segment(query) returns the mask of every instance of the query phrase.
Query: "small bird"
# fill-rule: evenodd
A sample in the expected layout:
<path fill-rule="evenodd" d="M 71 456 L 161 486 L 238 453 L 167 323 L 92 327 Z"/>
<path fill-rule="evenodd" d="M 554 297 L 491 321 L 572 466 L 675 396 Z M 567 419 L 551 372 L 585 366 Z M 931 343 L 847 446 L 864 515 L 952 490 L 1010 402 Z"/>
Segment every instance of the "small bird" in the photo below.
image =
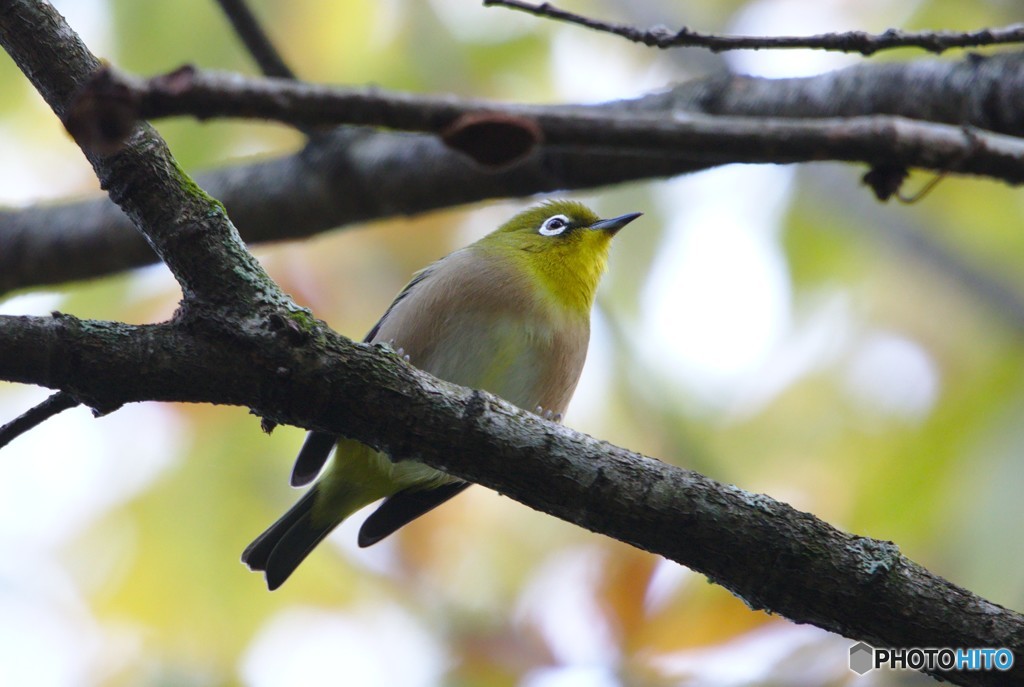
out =
<path fill-rule="evenodd" d="M 603 220 L 581 203 L 557 199 L 521 212 L 489 235 L 417 272 L 363 341 L 388 343 L 410 363 L 438 377 L 460 385 L 489 391 L 520 407 L 559 422 L 570 401 L 583 367 L 588 346 L 590 313 L 599 280 L 605 269 L 612 236 L 642 213 L 633 213 Z M 241 559 L 253 571 L 264 571 L 270 591 L 279 587 L 324 537 L 352 513 L 380 499 L 386 499 L 360 526 L 358 545 L 370 546 L 467 488 L 469 483 L 415 461 L 394 462 L 386 455 L 354 440 L 314 431 L 309 433 L 296 459 L 291 478 L 292 486 L 303 486 L 320 477 L 298 502 L 245 549 Z"/>

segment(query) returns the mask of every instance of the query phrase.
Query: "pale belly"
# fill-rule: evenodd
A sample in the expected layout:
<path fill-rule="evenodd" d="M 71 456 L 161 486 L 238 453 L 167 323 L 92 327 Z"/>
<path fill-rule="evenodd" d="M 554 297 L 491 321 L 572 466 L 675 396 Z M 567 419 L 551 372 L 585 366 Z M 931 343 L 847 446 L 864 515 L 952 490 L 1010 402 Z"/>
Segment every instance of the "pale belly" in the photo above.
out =
<path fill-rule="evenodd" d="M 461 331 L 440 337 L 419 361 L 412 362 L 435 376 L 460 385 L 486 390 L 522 408 L 534 410 L 546 395 L 545 385 L 554 353 L 555 337 L 550 330 L 525 327 L 507 317 L 482 317 L 468 325 L 463 318 Z"/>
<path fill-rule="evenodd" d="M 440 378 L 467 387 L 486 390 L 522 408 L 533 411 L 539 406 L 554 413 L 564 413 L 583 364 L 587 342 L 586 329 L 573 328 L 574 338 L 550 324 L 526 327 L 520 319 L 504 313 L 458 313 L 458 327 L 448 322 L 438 322 L 427 332 L 390 332 L 385 325 L 376 340 L 393 341 L 393 346 L 404 349 L 412 364 Z"/>

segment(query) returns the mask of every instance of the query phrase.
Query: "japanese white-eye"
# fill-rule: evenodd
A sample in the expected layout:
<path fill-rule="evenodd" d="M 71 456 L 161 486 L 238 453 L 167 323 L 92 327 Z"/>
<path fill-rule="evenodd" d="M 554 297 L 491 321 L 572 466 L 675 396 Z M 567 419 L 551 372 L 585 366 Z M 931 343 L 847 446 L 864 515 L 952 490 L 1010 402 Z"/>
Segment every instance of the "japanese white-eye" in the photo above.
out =
<path fill-rule="evenodd" d="M 414 365 L 438 377 L 460 385 L 489 391 L 520 407 L 557 419 L 565 412 L 582 370 L 588 346 L 590 313 L 599 280 L 605 269 L 611 240 L 618 230 L 641 215 L 637 212 L 603 220 L 579 202 L 557 200 L 528 209 L 483 238 L 417 272 L 365 338 L 366 342 L 389 342 Z M 396 461 L 358 442 L 319 432 L 310 432 L 294 464 L 291 485 L 304 486 L 320 475 L 313 487 L 285 514 L 247 547 L 241 558 L 252 570 L 264 570 L 270 590 L 279 587 L 320 541 L 349 515 L 376 500 L 385 499 L 360 527 L 358 545 L 369 546 L 467 488 L 468 483 L 415 461 Z"/>

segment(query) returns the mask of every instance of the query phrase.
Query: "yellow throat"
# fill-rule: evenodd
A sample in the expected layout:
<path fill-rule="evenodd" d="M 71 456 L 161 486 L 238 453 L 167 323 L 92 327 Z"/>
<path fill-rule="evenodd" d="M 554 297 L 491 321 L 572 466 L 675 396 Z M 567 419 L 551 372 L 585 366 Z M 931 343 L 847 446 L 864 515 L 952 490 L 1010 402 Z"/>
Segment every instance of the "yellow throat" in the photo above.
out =
<path fill-rule="evenodd" d="M 478 242 L 481 249 L 498 255 L 524 273 L 545 302 L 570 313 L 587 316 L 592 306 L 598 284 L 605 269 L 612 237 L 617 229 L 636 216 L 631 216 L 609 230 L 603 230 L 602 224 L 622 219 L 603 221 L 587 207 L 576 201 L 551 201 L 521 213 Z"/>

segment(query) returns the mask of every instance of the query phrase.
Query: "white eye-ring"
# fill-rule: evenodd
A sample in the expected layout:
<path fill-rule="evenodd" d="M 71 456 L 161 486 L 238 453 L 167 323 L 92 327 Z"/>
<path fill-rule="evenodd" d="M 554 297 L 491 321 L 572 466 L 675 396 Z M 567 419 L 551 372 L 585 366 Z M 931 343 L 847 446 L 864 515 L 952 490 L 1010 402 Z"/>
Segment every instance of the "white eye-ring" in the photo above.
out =
<path fill-rule="evenodd" d="M 539 230 L 539 234 L 546 236 L 553 236 L 558 235 L 565 231 L 569 226 L 570 221 L 565 215 L 559 214 L 548 218 L 542 224 Z"/>

